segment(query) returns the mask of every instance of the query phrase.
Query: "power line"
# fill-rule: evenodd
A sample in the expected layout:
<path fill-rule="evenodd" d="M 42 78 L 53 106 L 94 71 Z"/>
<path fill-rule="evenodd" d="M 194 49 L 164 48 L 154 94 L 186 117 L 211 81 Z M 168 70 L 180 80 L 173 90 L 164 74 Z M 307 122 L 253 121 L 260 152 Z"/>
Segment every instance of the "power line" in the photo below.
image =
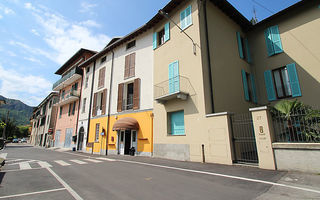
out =
<path fill-rule="evenodd" d="M 272 14 L 276 13 L 265 6 L 258 2 L 254 0 L 252 0 L 252 2 L 258 5 L 268 11 Z"/>

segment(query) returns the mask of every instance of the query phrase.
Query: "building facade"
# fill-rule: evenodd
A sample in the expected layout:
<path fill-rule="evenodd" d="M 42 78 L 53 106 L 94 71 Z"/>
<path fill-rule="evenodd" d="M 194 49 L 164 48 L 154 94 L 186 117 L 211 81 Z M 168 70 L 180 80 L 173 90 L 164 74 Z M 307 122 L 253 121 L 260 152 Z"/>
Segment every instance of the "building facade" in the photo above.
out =
<path fill-rule="evenodd" d="M 53 90 L 59 92 L 59 100 L 56 104 L 58 111 L 57 117 L 56 128 L 54 138 L 54 147 L 72 148 L 76 146 L 76 138 L 78 118 L 80 106 L 79 101 L 80 103 L 83 70 L 78 66 L 83 62 L 95 54 L 96 52 L 89 50 L 84 49 L 80 49 L 76 54 L 71 57 L 68 61 L 57 70 L 56 74 L 61 75 L 61 79 L 56 82 L 53 86 Z"/>

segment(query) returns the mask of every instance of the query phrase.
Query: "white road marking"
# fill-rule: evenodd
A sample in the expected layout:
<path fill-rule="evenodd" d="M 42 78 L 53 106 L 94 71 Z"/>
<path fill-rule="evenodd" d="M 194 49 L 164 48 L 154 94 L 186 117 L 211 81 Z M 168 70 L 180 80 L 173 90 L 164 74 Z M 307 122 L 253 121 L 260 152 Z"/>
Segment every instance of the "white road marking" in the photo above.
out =
<path fill-rule="evenodd" d="M 67 166 L 72 165 L 64 161 L 60 160 L 55 160 L 57 161 L 53 161 L 61 165 L 62 166 Z"/>
<path fill-rule="evenodd" d="M 84 160 L 96 163 L 104 162 L 103 161 L 91 159 L 82 159 Z"/>
<path fill-rule="evenodd" d="M 77 200 L 83 200 L 79 195 L 61 178 L 50 168 L 46 168 L 60 183 L 64 186 L 73 197 Z"/>
<path fill-rule="evenodd" d="M 103 160 L 108 161 L 116 161 L 113 159 L 111 159 L 103 157 L 95 157 L 95 159 Z"/>
<path fill-rule="evenodd" d="M 1 153 L 0 156 L 0 158 L 6 159 L 8 153 Z"/>
<path fill-rule="evenodd" d="M 45 169 L 42 167 L 37 167 L 37 168 L 23 169 L 7 170 L 0 171 L 3 172 L 12 172 L 21 171 L 28 170 L 41 169 Z"/>
<path fill-rule="evenodd" d="M 47 162 L 43 161 L 39 161 L 38 164 L 42 167 L 44 168 L 51 167 L 53 166 L 51 165 Z"/>
<path fill-rule="evenodd" d="M 7 160 L 6 163 L 15 162 L 25 160 L 27 159 L 14 159 L 12 160 Z"/>
<path fill-rule="evenodd" d="M 222 177 L 234 179 L 246 181 L 259 183 L 276 186 L 283 187 L 300 190 L 316 193 L 320 194 L 320 191 L 312 189 L 300 187 L 289 185 L 273 182 L 260 180 L 258 179 L 247 178 L 236 176 L 229 175 L 216 173 L 203 171 L 194 170 L 182 168 L 173 167 L 161 165 L 159 165 L 147 163 L 133 161 L 123 160 L 115 160 L 117 161 L 136 164 L 149 166 L 161 168 L 171 169 L 175 170 L 184 171 L 195 173 L 204 174 L 213 176 L 217 176 Z"/>
<path fill-rule="evenodd" d="M 20 169 L 23 170 L 27 169 L 31 169 L 31 167 L 29 163 L 25 162 L 21 162 L 20 164 L 19 162 Z"/>
<path fill-rule="evenodd" d="M 13 195 L 3 196 L 0 197 L 0 199 L 3 199 L 15 197 L 27 196 L 28 195 L 40 194 L 44 193 L 53 192 L 57 191 L 66 190 L 66 188 L 57 188 L 59 189 L 54 189 L 41 191 L 35 192 L 25 193 Z"/>
<path fill-rule="evenodd" d="M 7 164 L 8 165 L 16 165 L 22 163 L 29 163 L 38 161 L 36 160 L 27 160 L 25 161 L 19 162 Z"/>
<path fill-rule="evenodd" d="M 86 164 L 88 163 L 80 160 L 69 160 L 78 164 Z"/>

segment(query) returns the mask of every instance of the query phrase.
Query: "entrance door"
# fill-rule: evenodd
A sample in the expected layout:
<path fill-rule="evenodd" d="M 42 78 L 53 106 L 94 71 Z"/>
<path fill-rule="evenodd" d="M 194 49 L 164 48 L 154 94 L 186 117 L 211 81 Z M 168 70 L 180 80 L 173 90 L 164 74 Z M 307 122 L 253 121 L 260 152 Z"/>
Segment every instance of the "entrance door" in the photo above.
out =
<path fill-rule="evenodd" d="M 66 131 L 65 138 L 65 142 L 64 146 L 65 148 L 69 148 L 71 146 L 72 136 L 73 129 L 71 128 L 67 128 Z"/>
<path fill-rule="evenodd" d="M 235 114 L 231 116 L 233 138 L 233 142 L 235 158 L 235 162 L 242 163 L 258 163 L 258 158 L 256 144 L 255 136 L 254 131 L 252 117 L 251 113 L 244 113 L 242 114 Z"/>
<path fill-rule="evenodd" d="M 124 150 L 124 154 L 127 155 L 129 154 L 129 150 L 131 147 L 131 130 L 126 130 L 125 133 L 125 137 Z"/>
<path fill-rule="evenodd" d="M 78 141 L 77 150 L 81 150 L 80 151 L 82 150 L 84 135 L 84 129 L 82 126 L 79 131 L 78 137 Z"/>
<path fill-rule="evenodd" d="M 60 145 L 60 137 L 61 131 L 59 130 L 60 131 L 57 130 L 55 134 L 55 142 L 54 146 L 57 147 L 61 146 Z"/>
<path fill-rule="evenodd" d="M 124 139 L 125 133 L 124 131 L 120 131 L 119 133 L 118 140 L 118 151 L 119 149 L 118 153 L 122 155 L 124 155 Z"/>

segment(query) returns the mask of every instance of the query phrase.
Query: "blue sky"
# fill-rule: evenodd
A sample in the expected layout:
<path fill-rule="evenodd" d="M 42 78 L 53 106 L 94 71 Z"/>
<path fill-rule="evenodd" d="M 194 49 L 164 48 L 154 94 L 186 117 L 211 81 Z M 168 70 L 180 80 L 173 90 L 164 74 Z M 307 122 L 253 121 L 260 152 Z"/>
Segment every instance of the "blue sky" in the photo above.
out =
<path fill-rule="evenodd" d="M 158 10 L 167 4 L 171 0 L 51 0 L 0 0 L 0 95 L 10 98 L 18 99 L 33 107 L 37 105 L 51 92 L 52 84 L 61 77 L 53 73 L 80 48 L 85 48 L 100 51 L 112 37 L 119 36 L 123 36 L 134 30 L 145 23 L 156 14 Z M 229 0 L 230 3 L 240 11 L 243 15 L 249 19 L 253 16 L 253 8 L 255 8 L 257 15 L 259 21 L 299 1 L 300 0 Z"/>

